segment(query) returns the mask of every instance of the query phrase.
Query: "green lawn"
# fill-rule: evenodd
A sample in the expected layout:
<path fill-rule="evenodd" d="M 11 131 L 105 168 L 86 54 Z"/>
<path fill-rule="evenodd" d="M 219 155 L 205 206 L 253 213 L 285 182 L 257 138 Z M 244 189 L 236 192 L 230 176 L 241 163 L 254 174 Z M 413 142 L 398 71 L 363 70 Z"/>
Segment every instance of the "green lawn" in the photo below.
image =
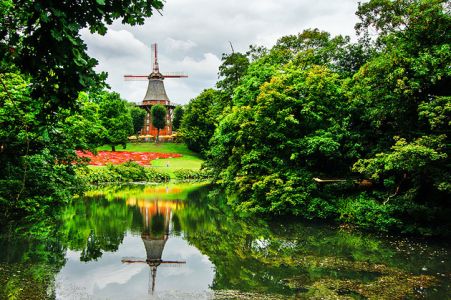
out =
<path fill-rule="evenodd" d="M 179 143 L 160 143 L 156 144 L 152 142 L 147 143 L 128 143 L 125 150 L 120 146 L 116 147 L 116 151 L 148 152 L 167 153 L 177 153 L 182 155 L 182 157 L 165 159 L 152 160 L 152 166 L 163 171 L 167 171 L 170 173 L 177 169 L 188 169 L 199 170 L 203 161 L 198 154 L 189 150 L 185 144 Z M 98 148 L 99 151 L 111 151 L 111 147 L 106 145 Z"/>
<path fill-rule="evenodd" d="M 125 149 L 122 149 L 122 146 L 117 146 L 115 151 L 121 151 L 144 152 L 168 153 L 178 153 L 184 155 L 195 156 L 199 155 L 188 149 L 186 145 L 182 143 L 160 143 L 156 144 L 152 142 L 148 142 L 146 143 L 127 143 Z M 105 145 L 96 149 L 98 150 L 107 151 L 111 151 L 111 146 Z"/>

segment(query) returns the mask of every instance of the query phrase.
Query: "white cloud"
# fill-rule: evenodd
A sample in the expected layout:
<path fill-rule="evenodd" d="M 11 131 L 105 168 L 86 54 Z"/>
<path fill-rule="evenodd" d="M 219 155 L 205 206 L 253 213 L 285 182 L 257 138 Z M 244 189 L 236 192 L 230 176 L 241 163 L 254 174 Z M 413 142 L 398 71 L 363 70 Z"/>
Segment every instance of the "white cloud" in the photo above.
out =
<path fill-rule="evenodd" d="M 147 87 L 146 82 L 123 82 L 123 74 L 150 74 L 150 43 L 159 43 L 159 63 L 162 72 L 182 71 L 190 75 L 188 79 L 172 79 L 164 81 L 170 98 L 179 103 L 185 103 L 206 88 L 213 87 L 217 79 L 217 73 L 222 53 L 230 51 L 229 40 L 236 51 L 246 51 L 249 45 L 254 44 L 270 47 L 282 36 L 297 33 L 309 28 L 318 28 L 334 34 L 354 35 L 353 25 L 358 21 L 355 15 L 359 0 L 248 0 L 244 1 L 238 0 L 221 1 L 217 0 L 172 0 L 166 2 L 161 16 L 157 14 L 148 19 L 144 25 L 134 27 L 114 22 L 105 36 L 92 35 L 87 31 L 83 31 L 83 37 L 88 45 L 89 54 L 100 61 L 97 70 L 109 72 L 108 83 L 125 98 L 130 101 L 139 102 L 144 95 Z"/>
<path fill-rule="evenodd" d="M 197 46 L 198 45 L 194 42 L 190 40 L 178 40 L 168 37 L 167 39 L 166 37 L 165 43 L 166 43 L 168 48 L 174 51 L 183 50 L 181 51 L 186 51 L 191 49 Z"/>

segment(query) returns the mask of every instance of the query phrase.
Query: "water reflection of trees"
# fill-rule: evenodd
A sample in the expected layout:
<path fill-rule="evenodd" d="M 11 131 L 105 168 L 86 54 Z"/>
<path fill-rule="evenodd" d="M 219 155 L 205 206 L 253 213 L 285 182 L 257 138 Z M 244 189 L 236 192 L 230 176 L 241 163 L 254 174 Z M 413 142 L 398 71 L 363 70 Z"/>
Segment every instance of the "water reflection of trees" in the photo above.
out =
<path fill-rule="evenodd" d="M 64 237 L 59 229 L 60 224 L 57 220 L 48 218 L 31 226 L 27 226 L 27 232 L 24 228 L 17 226 L 12 226 L 16 229 L 2 230 L 0 237 L 0 247 L 2 255 L 0 257 L 0 299 L 25 299 L 29 300 L 38 299 L 55 299 L 55 293 L 54 287 L 55 281 L 55 275 L 61 269 L 65 262 L 65 255 L 66 249 L 64 245 Z"/>
<path fill-rule="evenodd" d="M 178 213 L 178 221 L 185 238 L 210 259 L 215 266 L 215 278 L 211 285 L 213 290 L 236 290 L 244 292 L 271 293 L 286 295 L 299 295 L 322 298 L 347 296 L 370 297 L 401 298 L 412 294 L 415 288 L 431 285 L 434 279 L 430 276 L 410 274 L 405 258 L 396 252 L 393 246 L 374 236 L 357 232 L 352 232 L 325 226 L 307 225 L 295 220 L 284 220 L 271 223 L 251 218 L 239 218 L 224 206 L 224 199 L 208 197 L 208 190 L 198 189 L 188 196 L 187 206 Z M 420 269 L 421 260 L 419 256 L 416 268 Z M 383 282 L 390 282 L 385 289 Z"/>

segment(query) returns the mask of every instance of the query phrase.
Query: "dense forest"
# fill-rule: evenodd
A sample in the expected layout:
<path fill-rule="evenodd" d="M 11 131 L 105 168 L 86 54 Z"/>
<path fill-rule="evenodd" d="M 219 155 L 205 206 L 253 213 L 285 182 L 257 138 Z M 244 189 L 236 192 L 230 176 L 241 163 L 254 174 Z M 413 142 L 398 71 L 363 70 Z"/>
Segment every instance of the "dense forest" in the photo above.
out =
<path fill-rule="evenodd" d="M 387 1 L 374 0 L 360 5 L 356 13 L 360 21 L 355 25 L 358 41 L 353 43 L 349 37 L 333 36 L 317 29 L 306 30 L 299 34 L 281 37 L 271 49 L 252 45 L 247 53 L 234 52 L 223 55 L 216 89 L 206 89 L 186 106 L 180 129 L 186 143 L 191 149 L 202 153 L 207 160 L 206 166 L 215 176 L 215 182 L 227 191 L 228 203 L 238 211 L 270 216 L 291 214 L 309 219 L 328 219 L 378 231 L 392 230 L 429 235 L 449 234 L 450 197 L 449 148 L 451 101 L 450 87 L 451 29 L 450 2 L 441 0 L 409 0 Z"/>

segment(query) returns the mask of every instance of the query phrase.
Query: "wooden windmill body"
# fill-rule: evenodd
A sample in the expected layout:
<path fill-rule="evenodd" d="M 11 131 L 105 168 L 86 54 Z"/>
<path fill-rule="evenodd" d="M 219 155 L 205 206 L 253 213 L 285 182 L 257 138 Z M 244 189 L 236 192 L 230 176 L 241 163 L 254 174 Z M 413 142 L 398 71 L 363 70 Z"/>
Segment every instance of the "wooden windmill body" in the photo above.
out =
<path fill-rule="evenodd" d="M 158 129 L 153 126 L 152 123 L 151 110 L 152 106 L 159 104 L 165 106 L 167 111 L 166 120 L 166 127 L 160 130 L 160 135 L 172 135 L 172 124 L 173 112 L 175 105 L 171 103 L 164 87 L 164 78 L 187 78 L 188 76 L 182 73 L 174 73 L 164 74 L 160 73 L 158 61 L 158 57 L 157 44 L 152 44 L 152 72 L 148 75 L 124 75 L 124 79 L 127 81 L 135 80 L 140 81 L 148 80 L 148 88 L 142 102 L 137 105 L 147 112 L 143 126 L 140 132 L 141 135 L 149 135 L 156 136 Z"/>

